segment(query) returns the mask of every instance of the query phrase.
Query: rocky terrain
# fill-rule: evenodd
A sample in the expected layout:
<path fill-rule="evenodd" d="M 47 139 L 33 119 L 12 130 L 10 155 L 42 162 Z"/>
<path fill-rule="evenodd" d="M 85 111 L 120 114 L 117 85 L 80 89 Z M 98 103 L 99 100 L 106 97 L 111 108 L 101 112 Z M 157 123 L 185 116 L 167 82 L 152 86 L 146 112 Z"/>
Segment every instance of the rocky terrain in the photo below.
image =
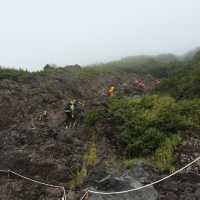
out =
<path fill-rule="evenodd" d="M 80 67 L 76 65 L 75 67 L 64 68 L 64 73 L 55 73 L 47 72 L 48 76 L 41 74 L 31 74 L 23 80 L 13 80 L 8 78 L 0 79 L 0 170 L 12 170 L 25 176 L 51 184 L 60 185 L 65 187 L 67 192 L 67 198 L 73 200 L 79 199 L 83 195 L 86 188 L 101 191 L 119 191 L 139 187 L 166 176 L 169 172 L 164 172 L 154 166 L 139 161 L 127 169 L 121 168 L 121 161 L 117 154 L 117 147 L 113 146 L 108 138 L 96 135 L 83 125 L 76 129 L 65 129 L 63 108 L 67 101 L 74 98 L 84 101 L 86 111 L 97 104 L 101 104 L 101 92 L 110 82 L 114 84 L 118 83 L 121 87 L 121 91 L 131 96 L 143 94 L 128 87 L 130 81 L 139 77 L 135 73 L 121 74 L 117 76 L 112 74 L 104 75 L 89 79 L 73 77 L 70 70 L 82 71 Z M 193 167 L 186 170 L 182 173 L 168 180 L 157 185 L 141 191 L 118 195 L 89 195 L 89 199 L 94 200 L 112 199 L 123 200 L 200 200 L 200 165 L 194 165 Z M 44 186 L 24 180 L 12 174 L 8 174 L 0 172 L 0 200 L 61 200 L 64 191 L 58 189 Z M 177 160 L 177 168 L 180 168 L 200 155 L 200 141 L 196 138 L 189 138 L 182 144 L 178 146 L 175 152 Z M 143 75 L 147 83 L 154 79 L 149 75 Z M 95 143 L 95 159 L 91 158 L 91 151 Z M 42 118 L 42 114 L 45 110 L 48 113 L 46 118 Z"/>

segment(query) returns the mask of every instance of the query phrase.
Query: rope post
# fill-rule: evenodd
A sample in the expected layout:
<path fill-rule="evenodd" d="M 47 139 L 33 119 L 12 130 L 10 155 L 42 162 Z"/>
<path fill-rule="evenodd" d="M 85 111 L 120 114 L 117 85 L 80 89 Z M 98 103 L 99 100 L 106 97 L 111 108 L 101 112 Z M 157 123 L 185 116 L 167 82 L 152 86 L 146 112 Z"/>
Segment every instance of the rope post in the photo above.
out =
<path fill-rule="evenodd" d="M 7 173 L 8 183 L 8 187 L 7 185 L 8 193 L 8 198 L 10 196 L 11 192 L 11 187 L 10 178 L 10 174 L 9 169 Z"/>
<path fill-rule="evenodd" d="M 89 191 L 87 190 L 80 200 L 88 200 L 89 198 Z"/>
<path fill-rule="evenodd" d="M 65 187 L 62 187 L 63 191 L 63 194 L 64 200 L 67 200 L 66 196 L 66 192 Z"/>
<path fill-rule="evenodd" d="M 87 192 L 86 195 L 85 199 L 88 200 L 89 198 L 89 192 Z"/>

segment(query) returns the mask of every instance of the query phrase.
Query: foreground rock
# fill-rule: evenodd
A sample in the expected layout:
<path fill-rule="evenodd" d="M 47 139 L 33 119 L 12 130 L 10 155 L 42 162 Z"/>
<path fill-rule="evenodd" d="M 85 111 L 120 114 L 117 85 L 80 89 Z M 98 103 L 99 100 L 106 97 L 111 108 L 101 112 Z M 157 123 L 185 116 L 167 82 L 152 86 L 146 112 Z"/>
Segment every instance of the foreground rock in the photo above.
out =
<path fill-rule="evenodd" d="M 200 176 L 197 175 L 192 173 L 187 173 L 189 174 L 181 174 L 174 177 L 166 181 L 161 184 L 157 185 L 156 188 L 159 193 L 159 200 L 200 200 Z"/>
<path fill-rule="evenodd" d="M 63 128 L 58 128 L 38 127 L 35 129 L 15 129 L 5 130 L 0 132 L 0 169 L 9 169 L 28 177 L 51 184 L 67 186 L 67 182 L 71 179 L 73 175 L 81 166 L 81 162 L 82 152 L 84 152 L 84 146 L 80 138 L 81 134 L 81 130 L 78 132 L 69 131 Z M 13 200 L 23 200 L 27 199 L 32 200 L 45 199 L 58 200 L 62 195 L 62 191 L 50 188 L 26 181 L 14 175 L 7 176 L 7 174 L 1 174 L 0 183 L 0 200 L 12 199 Z"/>
<path fill-rule="evenodd" d="M 90 188 L 98 191 L 111 192 L 126 191 L 134 188 L 138 188 L 142 186 L 142 185 L 134 176 L 128 175 L 128 171 L 122 176 L 115 176 L 101 170 L 91 175 L 90 179 L 90 183 L 93 184 L 93 188 Z M 107 195 L 91 194 L 90 199 L 93 200 L 144 200 L 155 200 L 158 198 L 158 194 L 154 187 L 150 187 L 139 191 L 135 191 L 122 194 Z"/>

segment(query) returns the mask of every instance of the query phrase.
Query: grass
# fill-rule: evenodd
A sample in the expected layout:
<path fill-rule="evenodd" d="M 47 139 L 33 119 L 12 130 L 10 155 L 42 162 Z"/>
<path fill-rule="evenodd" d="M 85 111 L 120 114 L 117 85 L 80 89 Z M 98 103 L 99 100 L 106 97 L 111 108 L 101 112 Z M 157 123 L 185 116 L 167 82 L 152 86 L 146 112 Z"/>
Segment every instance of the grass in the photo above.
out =
<path fill-rule="evenodd" d="M 95 165 L 97 161 L 97 150 L 96 145 L 97 144 L 94 143 L 90 144 L 88 150 L 84 156 L 83 159 L 84 163 L 85 161 L 86 166 L 95 166 Z"/>
<path fill-rule="evenodd" d="M 69 185 L 70 189 L 73 189 L 77 187 L 82 185 L 84 181 L 85 178 L 87 177 L 88 173 L 86 168 L 82 167 L 79 171 L 78 170 L 74 176 L 70 182 L 69 180 Z"/>
<path fill-rule="evenodd" d="M 181 139 L 179 136 L 174 136 L 171 138 L 166 138 L 165 142 L 163 143 L 159 149 L 157 149 L 152 160 L 155 165 L 159 167 L 161 170 L 168 171 L 174 171 L 176 162 L 176 160 L 175 156 L 174 151 L 177 145 L 181 143 L 182 140 Z"/>
<path fill-rule="evenodd" d="M 72 179 L 69 183 L 69 187 L 72 189 L 78 187 L 82 185 L 85 179 L 88 175 L 88 169 L 95 166 L 97 161 L 97 153 L 96 144 L 94 143 L 92 143 L 88 145 L 88 149 L 87 150 L 83 156 L 82 163 L 82 165 L 81 169 L 77 171 L 74 175 Z"/>
<path fill-rule="evenodd" d="M 160 148 L 157 149 L 154 154 L 150 157 L 137 157 L 133 159 L 127 159 L 123 161 L 123 166 L 125 169 L 129 169 L 139 162 L 140 161 L 144 162 L 144 163 L 158 167 L 161 171 L 165 171 L 170 172 L 175 170 L 176 162 L 176 158 L 174 153 L 176 146 L 182 142 L 182 138 L 176 135 L 170 138 L 166 138 L 165 143 L 164 141 Z"/>

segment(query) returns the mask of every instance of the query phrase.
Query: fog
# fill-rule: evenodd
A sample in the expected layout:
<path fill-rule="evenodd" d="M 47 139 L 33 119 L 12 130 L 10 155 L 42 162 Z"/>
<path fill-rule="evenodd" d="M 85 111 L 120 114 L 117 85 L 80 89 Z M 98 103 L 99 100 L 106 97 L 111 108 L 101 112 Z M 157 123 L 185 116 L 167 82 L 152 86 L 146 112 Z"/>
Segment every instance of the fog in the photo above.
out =
<path fill-rule="evenodd" d="M 21 67 L 30 70 L 36 70 L 40 69 L 47 63 L 60 65 L 79 64 L 84 65 L 94 63 L 109 61 L 132 55 L 169 53 L 181 54 L 200 45 L 200 0 L 153 0 L 149 1 L 145 0 L 50 0 L 0 0 L 0 65 L 10 67 Z"/>

